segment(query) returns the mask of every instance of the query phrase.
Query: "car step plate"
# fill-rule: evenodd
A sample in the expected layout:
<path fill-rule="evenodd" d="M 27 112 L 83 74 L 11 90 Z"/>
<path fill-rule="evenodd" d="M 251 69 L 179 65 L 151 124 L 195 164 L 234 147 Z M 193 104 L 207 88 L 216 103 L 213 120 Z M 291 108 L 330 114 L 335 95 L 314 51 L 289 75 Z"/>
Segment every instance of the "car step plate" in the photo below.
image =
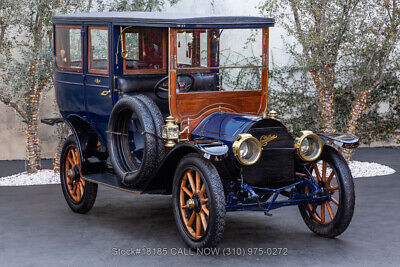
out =
<path fill-rule="evenodd" d="M 138 189 L 133 188 L 123 185 L 119 177 L 113 174 L 107 173 L 98 173 L 94 174 L 88 174 L 83 176 L 83 179 L 87 180 L 87 181 L 99 184 L 116 189 L 127 192 L 131 193 L 140 194 L 142 191 Z"/>

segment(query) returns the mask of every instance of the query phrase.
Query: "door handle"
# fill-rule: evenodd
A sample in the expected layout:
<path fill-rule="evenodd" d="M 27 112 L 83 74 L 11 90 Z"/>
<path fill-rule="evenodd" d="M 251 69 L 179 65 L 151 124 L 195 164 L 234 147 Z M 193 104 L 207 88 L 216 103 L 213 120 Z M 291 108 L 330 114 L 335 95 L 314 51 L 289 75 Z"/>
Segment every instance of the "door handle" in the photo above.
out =
<path fill-rule="evenodd" d="M 110 90 L 105 90 L 103 91 L 102 91 L 100 95 L 103 96 L 107 96 L 110 92 Z"/>

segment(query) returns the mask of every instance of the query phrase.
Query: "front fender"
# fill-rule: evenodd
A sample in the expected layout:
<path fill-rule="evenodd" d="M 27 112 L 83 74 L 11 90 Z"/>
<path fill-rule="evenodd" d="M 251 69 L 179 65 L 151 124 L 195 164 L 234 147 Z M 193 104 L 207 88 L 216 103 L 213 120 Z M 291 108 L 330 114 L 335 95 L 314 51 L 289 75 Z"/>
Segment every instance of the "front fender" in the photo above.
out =
<path fill-rule="evenodd" d="M 228 146 L 220 141 L 198 141 L 194 142 L 184 142 L 178 144 L 168 152 L 146 184 L 143 189 L 143 193 L 170 193 L 172 183 L 174 176 L 175 171 L 181 159 L 186 155 L 190 153 L 198 153 L 208 160 L 212 160 L 216 157 L 226 157 L 228 150 Z"/>
<path fill-rule="evenodd" d="M 324 144 L 328 144 L 331 143 L 339 147 L 345 148 L 348 149 L 353 149 L 358 147 L 359 145 L 359 138 L 351 134 L 343 133 L 333 133 L 329 134 L 323 133 L 318 133 Z"/>

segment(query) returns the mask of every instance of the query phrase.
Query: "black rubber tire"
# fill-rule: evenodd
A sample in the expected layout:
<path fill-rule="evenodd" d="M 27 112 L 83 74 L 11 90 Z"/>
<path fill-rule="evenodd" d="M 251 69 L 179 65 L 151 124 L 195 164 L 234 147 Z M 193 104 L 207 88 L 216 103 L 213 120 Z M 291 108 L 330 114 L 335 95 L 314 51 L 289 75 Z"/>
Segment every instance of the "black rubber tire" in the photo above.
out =
<path fill-rule="evenodd" d="M 162 135 L 162 127 L 165 123 L 164 122 L 163 117 L 159 108 L 153 100 L 149 97 L 142 94 L 138 94 L 133 97 L 137 98 L 143 102 L 149 110 L 153 120 L 155 131 L 155 135 L 159 137 L 157 139 L 156 137 L 157 147 L 157 155 L 156 164 L 159 164 L 166 154 L 164 140 L 163 142 Z"/>
<path fill-rule="evenodd" d="M 67 151 L 72 147 L 77 147 L 75 137 L 71 134 L 66 140 L 63 146 L 62 151 L 60 157 L 60 176 L 62 191 L 68 205 L 72 211 L 83 214 L 88 212 L 93 206 L 95 202 L 97 194 L 98 186 L 96 183 L 88 182 L 90 181 L 85 181 L 85 189 L 82 198 L 79 202 L 75 202 L 70 195 L 66 183 L 66 173 L 65 171 L 66 167 L 66 163 Z"/>
<path fill-rule="evenodd" d="M 149 176 L 156 166 L 157 148 L 157 141 L 153 133 L 155 133 L 155 129 L 152 117 L 150 111 L 142 101 L 132 96 L 125 96 L 117 102 L 111 113 L 108 128 L 108 149 L 111 162 L 115 173 L 120 177 L 124 184 L 139 187 L 143 186 Z M 128 136 L 129 124 L 133 113 L 135 113 L 143 129 L 144 149 L 143 158 L 139 168 L 136 168 L 127 153 L 129 153 Z M 122 135 L 116 134 L 114 133 L 122 133 Z"/>
<path fill-rule="evenodd" d="M 343 233 L 347 228 L 352 220 L 355 203 L 355 197 L 353 177 L 346 161 L 340 153 L 330 146 L 324 146 L 322 154 L 320 158 L 328 163 L 334 171 L 337 178 L 340 191 L 339 199 L 340 198 L 338 209 L 334 218 L 329 224 L 323 225 L 315 221 L 309 214 L 305 205 L 299 205 L 299 209 L 302 217 L 305 223 L 311 231 L 320 236 L 329 238 L 333 238 Z"/>
<path fill-rule="evenodd" d="M 224 232 L 226 211 L 225 206 L 225 195 L 220 177 L 216 169 L 212 163 L 206 160 L 196 153 L 192 153 L 183 157 L 179 163 L 174 176 L 172 195 L 172 202 L 175 221 L 181 236 L 185 243 L 193 250 L 198 248 L 215 247 L 221 241 Z M 200 173 L 206 186 L 208 201 L 210 201 L 209 220 L 206 234 L 198 240 L 194 240 L 187 231 L 180 214 L 179 201 L 179 186 L 182 179 L 182 174 L 189 168 L 193 169 Z"/>

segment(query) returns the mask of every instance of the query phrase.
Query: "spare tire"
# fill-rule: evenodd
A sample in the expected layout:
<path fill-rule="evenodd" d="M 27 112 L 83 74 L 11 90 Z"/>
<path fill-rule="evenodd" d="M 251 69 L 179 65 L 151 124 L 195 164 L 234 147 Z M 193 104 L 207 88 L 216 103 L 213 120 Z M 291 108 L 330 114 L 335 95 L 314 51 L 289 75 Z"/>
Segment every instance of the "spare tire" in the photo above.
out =
<path fill-rule="evenodd" d="M 164 124 L 164 120 L 162 116 L 161 112 L 159 108 L 153 100 L 149 97 L 145 95 L 141 94 L 136 94 L 138 95 L 134 95 L 134 97 L 142 101 L 146 106 L 150 112 L 151 115 L 153 120 L 155 129 L 155 133 L 154 134 L 158 137 L 156 141 L 157 143 L 157 157 L 156 162 L 158 165 L 165 156 L 166 151 L 165 150 L 165 146 L 164 142 L 162 138 L 162 127 Z"/>
<path fill-rule="evenodd" d="M 147 178 L 152 172 L 156 165 L 157 155 L 157 137 L 154 135 L 155 131 L 153 119 L 149 110 L 141 100 L 131 96 L 126 96 L 118 101 L 111 113 L 108 128 L 108 149 L 111 162 L 115 172 L 122 180 L 124 184 L 137 187 L 143 186 Z"/>

